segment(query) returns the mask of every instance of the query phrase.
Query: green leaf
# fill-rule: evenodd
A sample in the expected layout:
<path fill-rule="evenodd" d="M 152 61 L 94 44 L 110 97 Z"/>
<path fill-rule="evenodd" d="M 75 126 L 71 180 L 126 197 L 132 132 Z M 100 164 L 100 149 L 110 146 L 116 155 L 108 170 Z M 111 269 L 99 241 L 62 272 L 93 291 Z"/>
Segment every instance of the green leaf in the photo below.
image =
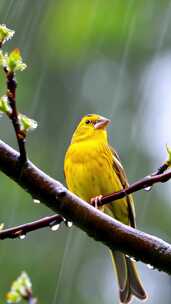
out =
<path fill-rule="evenodd" d="M 13 111 L 12 110 L 8 103 L 8 99 L 6 95 L 5 95 L 1 97 L 0 100 L 0 112 L 4 113 L 9 114 Z"/>
<path fill-rule="evenodd" d="M 21 295 L 16 291 L 11 290 L 9 293 L 7 293 L 6 297 L 7 303 L 17 303 L 21 301 L 22 299 Z"/>
<path fill-rule="evenodd" d="M 20 50 L 18 48 L 14 49 L 8 56 L 6 53 L 5 58 L 5 65 L 8 70 L 8 71 L 13 72 L 19 71 L 23 71 L 27 66 L 23 61 L 21 55 Z"/>
<path fill-rule="evenodd" d="M 32 119 L 31 119 L 25 115 L 20 113 L 18 116 L 20 122 L 21 130 L 26 131 L 27 133 L 27 131 L 36 129 L 38 125 L 36 121 Z"/>
<path fill-rule="evenodd" d="M 16 32 L 6 27 L 7 26 L 3 24 L 1 25 L 0 26 L 0 44 L 3 44 L 7 41 L 12 38 L 15 33 Z"/>
<path fill-rule="evenodd" d="M 26 299 L 29 298 L 30 294 L 32 294 L 32 284 L 30 279 L 26 272 L 22 272 L 21 274 L 12 284 L 10 292 L 8 292 L 6 296 L 7 302 L 8 303 L 17 303 L 21 301 L 22 299 Z"/>

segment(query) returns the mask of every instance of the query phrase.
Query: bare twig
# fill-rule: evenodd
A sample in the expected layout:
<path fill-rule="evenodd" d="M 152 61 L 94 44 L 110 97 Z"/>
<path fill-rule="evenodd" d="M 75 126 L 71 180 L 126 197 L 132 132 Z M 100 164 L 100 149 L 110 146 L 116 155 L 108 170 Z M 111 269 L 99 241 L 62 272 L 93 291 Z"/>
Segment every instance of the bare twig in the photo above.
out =
<path fill-rule="evenodd" d="M 14 227 L 2 230 L 1 232 L 0 230 L 0 239 L 2 240 L 8 238 L 12 239 L 17 238 L 21 236 L 25 235 L 32 231 L 33 231 L 46 227 L 51 227 L 55 225 L 62 224 L 60 223 L 64 221 L 64 219 L 62 216 L 58 215 L 55 214 L 55 215 L 45 217 L 41 219 L 28 223 Z"/>
<path fill-rule="evenodd" d="M 19 159 L 20 157 L 20 166 L 24 164 L 27 160 L 26 150 L 25 147 L 25 142 L 26 134 L 22 129 L 21 131 L 20 123 L 18 118 L 18 114 L 16 104 L 16 91 L 17 83 L 16 81 L 14 72 L 11 72 L 4 68 L 5 76 L 6 74 L 7 84 L 7 95 L 10 107 L 11 107 L 12 112 L 8 115 L 12 122 L 15 132 L 18 144 L 20 154 Z"/>
<path fill-rule="evenodd" d="M 18 176 L 18 170 L 17 170 L 19 161 L 18 154 L 16 151 L 1 141 L 0 142 L 0 170 L 17 183 L 34 197 L 38 199 L 48 207 L 68 220 L 73 222 L 77 226 L 86 232 L 90 236 L 96 240 L 102 242 L 112 250 L 118 250 L 152 266 L 171 274 L 171 245 L 155 237 L 137 230 L 121 223 L 91 206 L 69 191 L 59 182 L 51 178 L 39 169 L 29 161 L 27 162 L 22 171 L 22 175 Z M 151 178 L 153 182 L 165 181 L 171 178 L 171 172 L 167 172 Z"/>

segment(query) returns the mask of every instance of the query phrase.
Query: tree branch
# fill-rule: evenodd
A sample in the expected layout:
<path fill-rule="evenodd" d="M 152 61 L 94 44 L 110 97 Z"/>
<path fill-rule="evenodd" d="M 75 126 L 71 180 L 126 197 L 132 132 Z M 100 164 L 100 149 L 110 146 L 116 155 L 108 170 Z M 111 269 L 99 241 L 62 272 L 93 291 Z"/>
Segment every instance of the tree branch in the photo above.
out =
<path fill-rule="evenodd" d="M 33 198 L 39 200 L 52 210 L 60 214 L 65 218 L 70 221 L 83 230 L 90 236 L 96 240 L 102 242 L 112 250 L 118 250 L 152 266 L 171 274 L 171 245 L 155 237 L 132 228 L 121 223 L 96 209 L 69 191 L 59 182 L 53 179 L 47 175 L 29 161 L 25 165 L 22 171 L 22 175 L 18 173 L 17 167 L 19 162 L 18 153 L 13 149 L 1 141 L 0 142 L 0 170 L 12 179 L 16 181 L 23 189 L 31 194 Z M 158 180 L 155 179 L 156 182 L 162 179 L 162 181 L 171 177 L 171 173 L 165 173 L 158 176 Z"/>
<path fill-rule="evenodd" d="M 24 236 L 30 232 L 46 227 L 53 227 L 57 225 L 60 225 L 64 220 L 64 218 L 62 216 L 58 215 L 51 215 L 53 216 L 48 216 L 38 220 L 28 223 L 24 224 L 14 227 L 6 229 L 1 230 L 0 233 L 0 240 L 6 239 L 8 238 L 12 239 Z"/>

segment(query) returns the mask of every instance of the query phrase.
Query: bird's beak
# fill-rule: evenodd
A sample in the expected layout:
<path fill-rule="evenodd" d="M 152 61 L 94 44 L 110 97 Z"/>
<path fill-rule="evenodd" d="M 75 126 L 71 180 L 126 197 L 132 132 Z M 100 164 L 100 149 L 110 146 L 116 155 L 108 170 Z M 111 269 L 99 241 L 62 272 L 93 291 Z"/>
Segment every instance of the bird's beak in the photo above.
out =
<path fill-rule="evenodd" d="M 106 118 L 102 117 L 95 123 L 94 127 L 97 129 L 105 129 L 111 121 L 112 120 L 110 120 Z"/>

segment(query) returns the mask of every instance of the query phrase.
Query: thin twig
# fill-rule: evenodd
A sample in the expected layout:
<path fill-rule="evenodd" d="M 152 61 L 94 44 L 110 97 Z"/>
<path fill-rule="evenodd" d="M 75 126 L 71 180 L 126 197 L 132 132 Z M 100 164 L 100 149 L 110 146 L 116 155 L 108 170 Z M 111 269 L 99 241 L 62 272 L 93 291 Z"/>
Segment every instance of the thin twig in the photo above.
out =
<path fill-rule="evenodd" d="M 17 83 L 16 81 L 14 72 L 10 72 L 5 68 L 4 67 L 5 76 L 6 74 L 7 88 L 7 95 L 10 107 L 11 107 L 12 112 L 8 115 L 12 122 L 15 132 L 18 144 L 20 154 L 19 159 L 20 157 L 20 165 L 26 164 L 27 158 L 25 146 L 25 140 L 26 136 L 25 132 L 21 130 L 20 123 L 18 118 L 18 114 L 16 104 L 16 93 Z"/>
<path fill-rule="evenodd" d="M 14 227 L 6 229 L 0 231 L 0 239 L 2 240 L 8 238 L 12 239 L 17 238 L 24 235 L 28 234 L 29 232 L 33 231 L 46 227 L 51 227 L 55 225 L 60 224 L 64 221 L 64 218 L 62 216 L 58 215 L 54 214 L 56 215 L 49 216 L 29 223 L 24 224 Z"/>

